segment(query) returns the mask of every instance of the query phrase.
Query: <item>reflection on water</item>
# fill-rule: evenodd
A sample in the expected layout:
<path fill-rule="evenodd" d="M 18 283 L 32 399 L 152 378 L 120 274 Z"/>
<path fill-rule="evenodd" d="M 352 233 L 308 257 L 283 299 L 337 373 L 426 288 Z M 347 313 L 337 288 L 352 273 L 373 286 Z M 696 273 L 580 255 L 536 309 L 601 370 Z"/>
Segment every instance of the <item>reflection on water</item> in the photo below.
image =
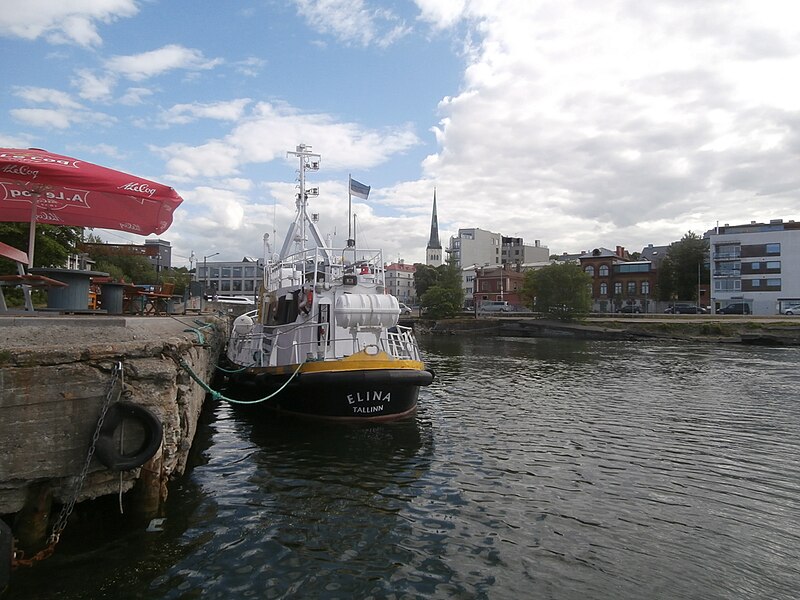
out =
<path fill-rule="evenodd" d="M 33 574 L 23 574 L 12 587 L 10 598 L 369 598 L 403 597 L 478 598 L 796 598 L 800 583 L 800 416 L 797 387 L 800 349 L 501 338 L 472 339 L 453 336 L 422 340 L 427 360 L 437 373 L 436 383 L 421 392 L 419 414 L 399 423 L 368 426 L 325 426 L 276 418 L 258 418 L 225 405 L 213 406 L 195 444 L 194 469 L 172 486 L 165 531 L 65 540 L 58 553 Z"/>

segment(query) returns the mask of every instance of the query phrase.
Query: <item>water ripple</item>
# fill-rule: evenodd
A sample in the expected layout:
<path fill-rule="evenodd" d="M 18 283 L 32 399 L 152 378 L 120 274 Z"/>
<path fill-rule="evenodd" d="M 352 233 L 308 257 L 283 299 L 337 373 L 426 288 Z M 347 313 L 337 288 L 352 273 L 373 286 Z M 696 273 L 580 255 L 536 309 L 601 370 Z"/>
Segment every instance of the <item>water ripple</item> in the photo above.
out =
<path fill-rule="evenodd" d="M 71 558 L 54 558 L 48 574 L 60 596 L 23 587 L 16 597 L 65 598 L 101 597 L 111 588 L 115 598 L 528 598 L 667 599 L 796 598 L 800 583 L 800 476 L 799 349 L 650 343 L 639 344 L 486 338 L 473 340 L 451 337 L 424 340 L 426 359 L 437 372 L 437 382 L 421 392 L 419 414 L 400 423 L 363 427 L 323 427 L 252 415 L 220 404 L 210 416 L 193 470 L 172 488 L 166 530 L 159 540 L 134 535 L 118 547 L 104 547 L 103 584 L 85 576 L 60 574 L 83 560 L 97 572 L 94 550 L 78 550 Z"/>

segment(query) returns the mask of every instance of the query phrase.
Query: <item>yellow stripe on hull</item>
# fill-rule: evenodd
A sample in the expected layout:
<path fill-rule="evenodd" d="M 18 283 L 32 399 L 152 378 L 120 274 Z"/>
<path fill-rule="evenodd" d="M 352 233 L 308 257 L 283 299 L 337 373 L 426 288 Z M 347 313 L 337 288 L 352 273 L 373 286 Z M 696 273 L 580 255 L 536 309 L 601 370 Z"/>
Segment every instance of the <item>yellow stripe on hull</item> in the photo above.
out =
<path fill-rule="evenodd" d="M 345 372 L 352 371 L 377 370 L 424 370 L 424 363 L 420 361 L 404 359 L 395 359 L 382 351 L 374 355 L 361 351 L 353 355 L 334 360 L 305 362 L 300 369 L 299 373 Z M 276 367 L 270 367 L 247 369 L 251 372 L 265 372 L 277 374 L 293 374 L 299 365 L 295 364 Z"/>

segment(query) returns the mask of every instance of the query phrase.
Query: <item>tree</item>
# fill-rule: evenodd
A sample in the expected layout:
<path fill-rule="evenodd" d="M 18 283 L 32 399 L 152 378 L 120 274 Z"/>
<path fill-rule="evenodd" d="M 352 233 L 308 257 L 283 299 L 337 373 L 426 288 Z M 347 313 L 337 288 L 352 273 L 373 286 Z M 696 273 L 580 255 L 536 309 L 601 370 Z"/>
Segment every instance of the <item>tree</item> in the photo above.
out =
<path fill-rule="evenodd" d="M 135 255 L 119 255 L 99 254 L 94 257 L 90 251 L 90 256 L 95 262 L 95 268 L 100 271 L 107 272 L 116 280 L 123 280 L 139 284 L 151 284 L 156 283 L 157 277 L 157 271 L 145 256 Z"/>
<path fill-rule="evenodd" d="M 546 267 L 526 273 L 521 294 L 527 306 L 538 312 L 563 320 L 572 320 L 585 316 L 589 312 L 591 305 L 591 295 L 589 289 L 592 280 L 583 270 L 580 265 L 573 263 L 553 264 Z"/>
<path fill-rule="evenodd" d="M 420 263 L 415 263 L 414 282 L 417 298 L 422 298 L 427 289 L 438 282 L 439 274 L 436 267 Z"/>
<path fill-rule="evenodd" d="M 83 228 L 46 225 L 36 225 L 35 234 L 34 267 L 61 267 L 65 265 L 69 254 L 75 253 L 77 245 L 81 240 Z M 0 240 L 16 248 L 27 252 L 29 237 L 29 223 L 0 223 Z M 15 266 L 8 261 L 3 261 L 0 265 L 0 271 L 4 274 L 16 273 Z"/>
<path fill-rule="evenodd" d="M 461 283 L 461 269 L 453 262 L 448 260 L 448 263 L 435 268 L 425 265 L 421 265 L 433 270 L 435 274 L 435 282 L 429 285 L 420 298 L 421 304 L 431 318 L 448 318 L 456 316 L 463 309 L 464 295 Z M 428 277 L 431 273 L 426 273 L 423 277 Z"/>
<path fill-rule="evenodd" d="M 709 283 L 709 270 L 705 263 L 708 252 L 708 240 L 703 238 L 689 230 L 680 241 L 672 243 L 667 252 L 667 256 L 660 266 L 663 273 L 659 273 L 659 297 L 664 300 L 675 298 L 698 301 L 698 289 L 699 283 Z"/>

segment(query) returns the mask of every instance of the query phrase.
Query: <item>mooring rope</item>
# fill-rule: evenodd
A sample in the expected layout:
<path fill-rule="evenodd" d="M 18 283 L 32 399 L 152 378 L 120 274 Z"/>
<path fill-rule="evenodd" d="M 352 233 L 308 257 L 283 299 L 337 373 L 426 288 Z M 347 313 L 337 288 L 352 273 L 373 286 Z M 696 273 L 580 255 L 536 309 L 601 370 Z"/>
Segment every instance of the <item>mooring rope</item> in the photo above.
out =
<path fill-rule="evenodd" d="M 272 399 L 286 388 L 299 372 L 305 361 L 301 362 L 286 382 L 273 393 L 265 397 L 253 400 L 239 400 L 228 397 L 213 389 L 201 379 L 183 359 L 179 359 L 178 363 L 190 376 L 196 382 L 208 393 L 215 399 L 237 404 L 257 404 Z"/>

